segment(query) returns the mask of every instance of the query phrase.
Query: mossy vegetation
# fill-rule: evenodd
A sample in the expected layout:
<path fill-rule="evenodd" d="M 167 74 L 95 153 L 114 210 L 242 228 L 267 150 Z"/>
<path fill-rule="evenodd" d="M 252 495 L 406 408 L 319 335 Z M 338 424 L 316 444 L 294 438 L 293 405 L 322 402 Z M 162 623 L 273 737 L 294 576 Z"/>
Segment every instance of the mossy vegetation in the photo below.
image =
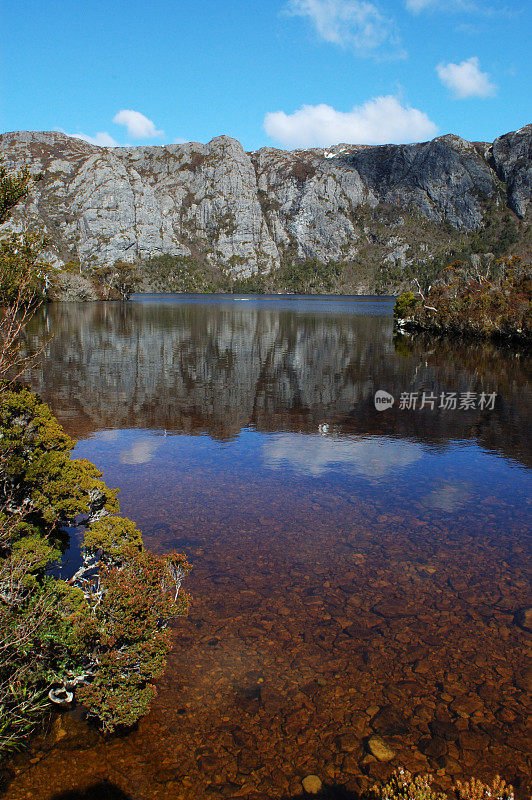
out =
<path fill-rule="evenodd" d="M 13 303 L 19 295 L 20 285 L 25 285 L 25 298 L 27 303 L 35 304 L 45 299 L 55 277 L 54 272 L 42 256 L 43 237 L 36 234 L 13 234 L 0 242 L 0 304 Z"/>
<path fill-rule="evenodd" d="M 506 207 L 502 193 L 483 203 L 483 224 L 477 229 L 469 232 L 456 230 L 447 223 L 435 224 L 423 218 L 405 215 L 400 237 L 409 243 L 405 259 L 389 259 L 376 270 L 375 287 L 378 293 L 386 292 L 397 293 L 411 287 L 414 281 L 418 282 L 422 290 L 426 291 L 439 277 L 450 264 L 459 261 L 469 262 L 474 255 L 484 256 L 488 254 L 496 259 L 514 254 L 526 256 L 532 244 L 529 221 L 519 219 Z"/>
<path fill-rule="evenodd" d="M 265 274 L 255 274 L 246 278 L 234 279 L 229 283 L 229 291 L 236 293 L 250 293 L 327 294 L 338 293 L 341 289 L 341 265 L 335 262 L 325 264 L 314 259 L 300 260 L 282 261 L 280 268 Z"/>
<path fill-rule="evenodd" d="M 50 269 L 41 256 L 43 237 L 37 233 L 31 234 L 12 234 L 0 241 L 0 304 L 13 302 L 17 296 L 22 283 L 26 288 L 26 299 L 34 303 L 43 298 L 50 280 Z M 28 194 L 30 183 L 30 174 L 26 168 L 17 172 L 9 171 L 4 162 L 0 160 L 0 223 L 6 222 L 13 207 Z"/>
<path fill-rule="evenodd" d="M 394 306 L 394 316 L 398 319 L 404 319 L 410 316 L 413 312 L 418 302 L 418 296 L 412 292 L 408 291 L 402 293 L 397 299 Z"/>
<path fill-rule="evenodd" d="M 5 222 L 8 217 L 11 210 L 22 198 L 26 196 L 29 190 L 30 177 L 28 169 L 24 169 L 17 172 L 9 171 L 4 162 L 0 160 L 0 223 Z"/>
<path fill-rule="evenodd" d="M 166 254 L 155 256 L 141 263 L 138 267 L 139 280 L 137 286 L 139 291 L 157 292 L 164 293 L 210 293 L 223 290 L 226 277 L 221 269 L 211 268 L 207 265 L 191 257 Z"/>
<path fill-rule="evenodd" d="M 128 300 L 135 289 L 139 281 L 139 276 L 136 264 L 117 259 L 114 264 L 91 269 L 91 277 L 94 284 L 99 288 L 101 297 L 106 300 L 113 299 Z"/>

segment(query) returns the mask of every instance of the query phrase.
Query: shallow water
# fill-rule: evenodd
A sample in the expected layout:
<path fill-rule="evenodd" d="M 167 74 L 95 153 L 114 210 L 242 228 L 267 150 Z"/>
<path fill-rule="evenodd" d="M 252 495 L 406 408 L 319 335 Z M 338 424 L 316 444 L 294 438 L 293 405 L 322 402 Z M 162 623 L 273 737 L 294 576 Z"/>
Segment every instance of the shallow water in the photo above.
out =
<path fill-rule="evenodd" d="M 448 775 L 506 776 L 524 798 L 530 791 L 531 763 L 527 738 L 530 634 L 516 624 L 516 612 L 532 604 L 529 582 L 532 395 L 527 355 L 482 344 L 456 344 L 428 339 L 393 341 L 391 301 L 379 298 L 145 298 L 128 304 L 66 304 L 47 307 L 27 334 L 30 348 L 54 335 L 30 380 L 77 442 L 76 453 L 97 463 L 109 485 L 121 487 L 121 511 L 136 520 L 153 550 L 184 549 L 195 566 L 186 587 L 194 599 L 189 617 L 176 624 L 174 648 L 152 712 L 126 737 L 105 740 L 85 727 L 78 711 L 55 718 L 50 735 L 19 759 L 7 798 L 50 798 L 108 780 L 132 798 L 287 797 L 298 795 L 302 776 L 316 772 L 329 784 L 352 790 L 402 764 L 413 771 L 437 770 L 440 786 L 448 786 Z M 441 393 L 475 393 L 496 394 L 494 409 L 438 409 Z M 372 732 L 384 737 L 397 754 L 390 763 L 377 762 L 367 751 L 366 739 Z M 434 393 L 434 408 L 401 409 L 401 393 Z M 379 388 L 394 395 L 394 407 L 377 412 L 373 396 Z M 75 569 L 78 548 L 75 540 L 67 556 L 67 569 Z"/>

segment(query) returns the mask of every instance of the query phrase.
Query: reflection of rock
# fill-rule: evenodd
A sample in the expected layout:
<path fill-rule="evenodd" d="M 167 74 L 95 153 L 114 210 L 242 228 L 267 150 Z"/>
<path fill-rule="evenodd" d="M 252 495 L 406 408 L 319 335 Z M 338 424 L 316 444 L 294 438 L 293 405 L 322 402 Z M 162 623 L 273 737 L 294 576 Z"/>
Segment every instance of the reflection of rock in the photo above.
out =
<path fill-rule="evenodd" d="M 364 475 L 387 474 L 420 456 L 419 441 L 441 448 L 451 439 L 470 440 L 525 463 L 531 463 L 530 440 L 521 433 L 531 427 L 532 400 L 525 358 L 516 359 L 490 345 L 460 347 L 446 342 L 430 341 L 430 353 L 420 338 L 407 357 L 396 355 L 391 338 L 392 322 L 390 315 L 357 315 L 352 304 L 317 301 L 304 305 L 281 301 L 237 303 L 220 299 L 215 302 L 142 302 L 126 304 L 67 304 L 46 307 L 33 321 L 27 337 L 32 349 L 54 336 L 46 348 L 46 360 L 28 376 L 34 388 L 50 403 L 66 428 L 78 436 L 109 428 L 141 428 L 207 434 L 222 440 L 236 436 L 245 426 L 264 431 L 309 433 L 298 469 L 323 471 L 332 463 L 353 464 Z M 383 413 L 376 412 L 373 400 L 376 388 L 387 388 L 396 398 L 404 391 L 430 388 L 433 392 L 496 389 L 499 395 L 494 412 L 399 411 L 397 405 Z M 445 487 L 425 499 L 429 506 L 448 511 L 466 498 Z M 142 464 L 151 453 L 136 451 L 123 456 Z M 279 436 L 270 460 L 281 457 L 283 438 Z"/>
<path fill-rule="evenodd" d="M 34 369 L 32 379 L 43 396 L 55 395 L 57 411 L 65 423 L 69 413 L 95 420 L 92 428 L 123 427 L 146 427 L 193 433 L 206 431 L 218 438 L 229 438 L 249 424 L 264 429 L 282 427 L 318 431 L 318 425 L 335 414 L 347 415 L 355 404 L 371 397 L 372 387 L 357 380 L 357 375 L 367 376 L 372 368 L 372 350 L 377 350 L 383 363 L 393 351 L 390 340 L 391 320 L 367 317 L 354 319 L 346 314 L 298 314 L 231 303 L 211 305 L 133 303 L 125 307 L 58 307 L 45 309 L 46 324 L 56 331 L 41 372 Z M 70 362 L 66 375 L 60 362 Z"/>

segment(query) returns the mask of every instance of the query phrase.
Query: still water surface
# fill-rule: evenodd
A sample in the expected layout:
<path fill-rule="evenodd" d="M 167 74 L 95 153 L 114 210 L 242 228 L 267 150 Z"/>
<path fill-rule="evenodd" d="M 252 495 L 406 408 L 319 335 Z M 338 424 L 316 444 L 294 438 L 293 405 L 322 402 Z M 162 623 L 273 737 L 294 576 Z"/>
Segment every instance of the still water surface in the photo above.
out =
<path fill-rule="evenodd" d="M 49 798 L 107 779 L 132 798 L 293 797 L 299 793 L 301 776 L 312 773 L 352 791 L 402 763 L 413 771 L 433 770 L 444 788 L 450 775 L 505 776 L 526 796 L 532 770 L 527 737 L 530 634 L 516 623 L 516 613 L 532 604 L 529 585 L 532 398 L 529 357 L 485 344 L 420 339 L 393 342 L 391 300 L 379 298 L 144 298 L 132 302 L 49 305 L 28 332 L 32 347 L 54 334 L 30 380 L 77 442 L 76 454 L 97 463 L 109 485 L 120 487 L 121 510 L 139 524 L 150 547 L 159 552 L 182 548 L 195 565 L 186 587 L 194 598 L 190 616 L 176 625 L 174 649 L 153 710 L 128 737 L 105 740 L 85 728 L 75 713 L 55 723 L 50 737 L 21 760 L 7 797 Z M 453 392 L 496 393 L 494 409 L 439 409 L 439 397 Z M 397 754 L 389 764 L 374 760 L 364 744 L 371 733 L 381 735 Z M 402 392 L 436 394 L 435 409 L 401 409 Z M 373 398 L 379 388 L 395 396 L 394 407 L 378 413 Z M 73 570 L 79 543 L 73 542 L 66 561 Z"/>

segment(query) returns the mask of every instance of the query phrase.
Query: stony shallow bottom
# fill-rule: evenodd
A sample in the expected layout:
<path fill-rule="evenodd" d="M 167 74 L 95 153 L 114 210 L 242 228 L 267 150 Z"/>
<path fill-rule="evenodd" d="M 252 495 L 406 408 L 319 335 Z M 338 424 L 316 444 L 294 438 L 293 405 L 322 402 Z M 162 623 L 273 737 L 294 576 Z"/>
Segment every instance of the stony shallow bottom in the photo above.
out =
<path fill-rule="evenodd" d="M 412 771 L 432 770 L 444 789 L 453 776 L 503 777 L 517 785 L 519 798 L 530 794 L 532 765 L 527 737 L 530 639 L 522 612 L 532 604 L 529 583 L 529 442 L 530 387 L 524 357 L 479 346 L 463 349 L 436 343 L 392 344 L 388 303 L 305 304 L 283 311 L 274 301 L 238 306 L 178 301 L 155 313 L 153 303 L 90 309 L 49 312 L 55 335 L 45 366 L 32 379 L 72 432 L 83 433 L 76 452 L 97 462 L 109 484 L 120 486 L 122 509 L 142 526 L 148 545 L 159 551 L 185 549 L 195 566 L 187 585 L 193 600 L 189 617 L 177 622 L 169 664 L 151 713 L 129 735 L 105 739 L 83 722 L 81 709 L 53 717 L 47 737 L 36 737 L 29 752 L 16 758 L 6 798 L 88 798 L 87 787 L 97 787 L 90 796 L 144 798 L 286 798 L 300 795 L 304 776 L 316 775 L 327 785 L 354 793 L 402 764 Z M 373 392 L 382 387 L 396 396 L 413 388 L 498 391 L 495 411 L 374 410 Z M 70 570 L 76 562 L 76 541 L 66 556 Z"/>

